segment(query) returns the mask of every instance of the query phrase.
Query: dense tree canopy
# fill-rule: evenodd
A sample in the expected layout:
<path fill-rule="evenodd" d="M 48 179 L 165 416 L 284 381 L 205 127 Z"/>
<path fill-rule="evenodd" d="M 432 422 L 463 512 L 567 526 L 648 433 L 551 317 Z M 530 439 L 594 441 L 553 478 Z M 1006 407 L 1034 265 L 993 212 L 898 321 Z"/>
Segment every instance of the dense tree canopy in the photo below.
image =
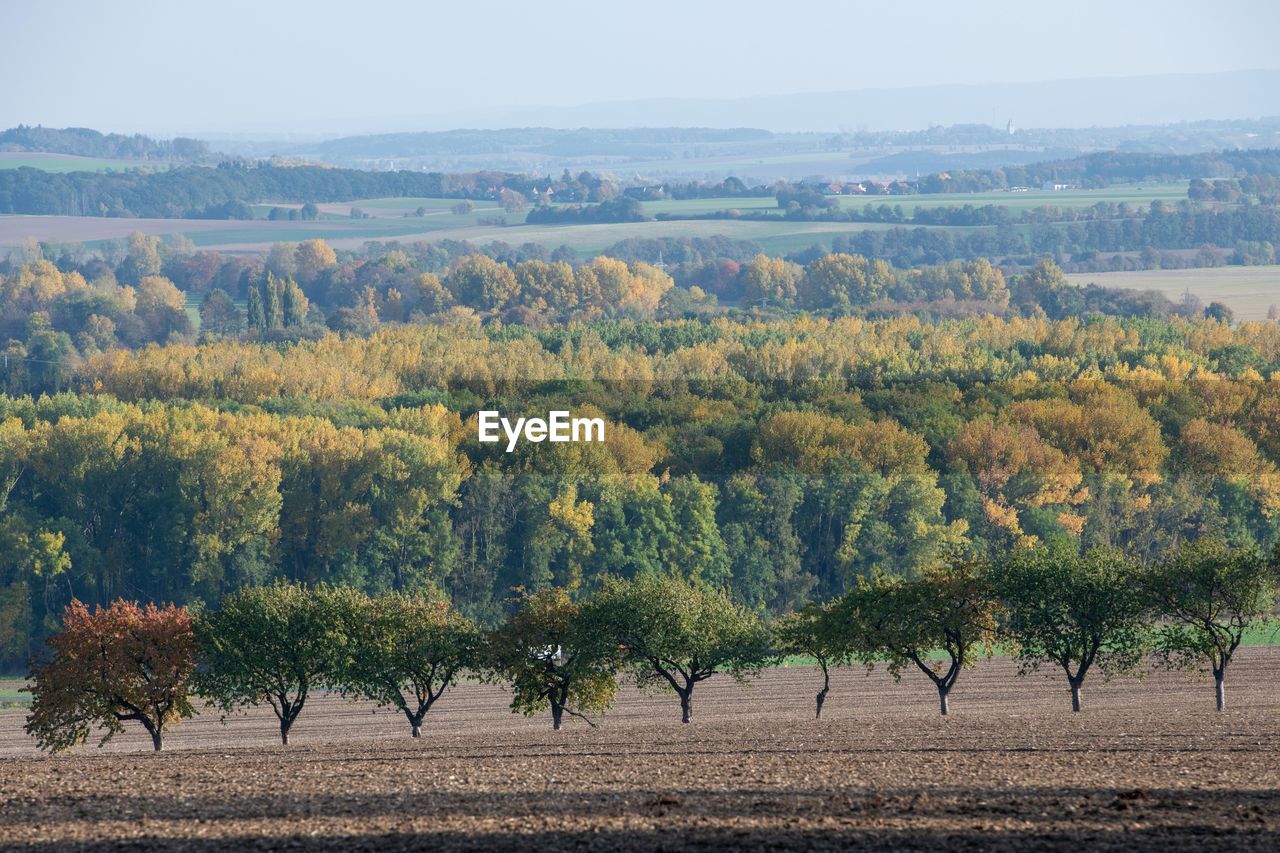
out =
<path fill-rule="evenodd" d="M 81 602 L 72 600 L 63 615 L 62 630 L 50 639 L 53 657 L 33 669 L 33 702 L 26 728 L 43 748 L 58 752 L 85 741 L 93 727 L 103 730 L 102 744 L 123 730 L 123 722 L 136 721 L 146 729 L 157 752 L 161 749 L 164 730 L 195 713 L 188 694 L 195 665 L 196 644 L 190 615 L 182 607 L 145 605 L 119 601 L 91 613 Z"/>

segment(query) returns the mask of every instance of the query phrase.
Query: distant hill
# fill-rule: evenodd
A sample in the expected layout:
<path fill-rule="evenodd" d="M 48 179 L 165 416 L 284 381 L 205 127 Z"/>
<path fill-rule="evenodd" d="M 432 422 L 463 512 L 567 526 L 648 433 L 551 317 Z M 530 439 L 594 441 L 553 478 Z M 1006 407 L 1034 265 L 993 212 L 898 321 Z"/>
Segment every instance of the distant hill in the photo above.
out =
<path fill-rule="evenodd" d="M 515 148 L 532 152 L 568 156 L 600 155 L 611 156 L 641 156 L 675 145 L 756 142 L 772 140 L 773 134 L 768 131 L 749 128 L 715 129 L 695 127 L 631 127 L 623 129 L 555 129 L 542 127 L 492 130 L 457 130 L 434 132 L 401 133 L 348 137 L 330 140 L 314 145 L 311 150 L 323 157 L 361 156 L 370 157 L 404 157 L 445 154 L 460 155 L 503 152 Z"/>
<path fill-rule="evenodd" d="M 0 132 L 0 151 L 38 152 L 64 154 L 86 157 L 197 162 L 211 156 L 207 144 L 199 140 L 179 137 L 171 140 L 158 140 L 142 135 L 105 134 L 88 128 L 64 128 L 60 129 L 21 125 Z"/>
<path fill-rule="evenodd" d="M 1205 119 L 1257 117 L 1280 114 L 1280 70 L 1250 71 L 1077 79 L 1013 84 L 953 85 L 811 93 L 726 100 L 664 99 L 596 103 L 566 108 L 548 107 L 517 111 L 498 116 L 486 126 L 496 127 L 534 124 L 550 127 L 631 127 L 641 126 L 762 127 L 778 132 L 851 128 L 904 129 L 953 124 L 1012 120 L 1018 126 L 1057 127 L 1086 127 L 1097 125 L 1161 124 Z"/>

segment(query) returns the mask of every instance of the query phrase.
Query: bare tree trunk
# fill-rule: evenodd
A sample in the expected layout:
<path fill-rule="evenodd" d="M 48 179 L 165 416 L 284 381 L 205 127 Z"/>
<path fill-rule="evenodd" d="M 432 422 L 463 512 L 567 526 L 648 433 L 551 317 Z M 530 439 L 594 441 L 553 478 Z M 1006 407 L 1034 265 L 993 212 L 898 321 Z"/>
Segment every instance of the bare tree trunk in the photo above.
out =
<path fill-rule="evenodd" d="M 816 694 L 816 708 L 815 719 L 820 719 L 823 706 L 828 690 L 829 689 L 825 687 Z"/>
<path fill-rule="evenodd" d="M 690 687 L 679 693 L 682 709 L 682 724 L 690 724 L 692 717 L 692 687 Z"/>
<path fill-rule="evenodd" d="M 281 741 L 283 746 L 288 746 L 289 742 L 289 731 L 291 723 L 285 719 L 281 719 L 280 724 L 280 729 Z"/>
<path fill-rule="evenodd" d="M 1072 710 L 1075 714 L 1081 711 L 1081 684 L 1078 682 L 1073 680 L 1071 683 L 1072 705 Z"/>
<path fill-rule="evenodd" d="M 554 730 L 561 730 L 562 726 L 563 706 L 555 702 L 551 702 L 551 708 L 553 719 L 553 726 Z"/>
<path fill-rule="evenodd" d="M 411 736 L 414 738 L 421 738 L 421 729 L 419 724 L 413 724 L 411 731 Z"/>
<path fill-rule="evenodd" d="M 1216 709 L 1220 712 L 1224 711 L 1226 707 L 1225 684 L 1225 668 L 1215 670 Z"/>
<path fill-rule="evenodd" d="M 938 685 L 938 689 L 940 708 L 940 713 L 944 716 L 948 715 L 949 710 L 948 701 L 949 687 Z"/>
<path fill-rule="evenodd" d="M 158 752 L 162 751 L 162 732 L 158 729 L 153 729 L 151 733 L 154 751 Z"/>

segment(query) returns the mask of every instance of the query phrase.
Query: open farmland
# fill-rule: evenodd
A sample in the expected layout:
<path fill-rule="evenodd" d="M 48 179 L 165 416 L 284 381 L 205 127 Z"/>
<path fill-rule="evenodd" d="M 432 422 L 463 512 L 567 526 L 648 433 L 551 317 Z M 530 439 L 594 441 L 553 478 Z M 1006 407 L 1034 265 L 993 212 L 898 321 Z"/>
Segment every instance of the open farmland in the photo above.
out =
<path fill-rule="evenodd" d="M 1055 191 L 1033 190 L 1022 192 L 995 191 L 975 193 L 946 193 L 903 195 L 847 195 L 836 198 L 844 209 L 861 210 L 866 204 L 900 206 L 908 217 L 918 208 L 996 205 L 1008 209 L 1013 217 L 1044 206 L 1074 209 L 1087 208 L 1100 202 L 1117 204 L 1125 202 L 1137 206 L 1145 206 L 1154 201 L 1175 202 L 1187 198 L 1187 182 L 1135 184 L 1100 189 Z M 698 215 L 730 209 L 778 213 L 779 209 L 775 197 L 735 197 L 649 201 L 643 204 L 646 214 Z"/>
<path fill-rule="evenodd" d="M 977 193 L 920 194 L 905 196 L 846 196 L 841 199 L 843 206 L 859 208 L 868 202 L 877 203 L 901 204 L 909 216 L 918 207 L 959 206 L 968 204 L 975 206 L 994 205 L 1007 208 L 1013 216 L 1044 206 L 1077 209 L 1087 208 L 1101 202 L 1116 204 L 1127 203 L 1137 206 L 1144 206 L 1156 201 L 1176 202 L 1187 198 L 1188 182 L 1174 182 L 1151 184 L 1130 184 L 1100 189 L 1087 189 L 1055 191 L 1034 189 L 1023 192 L 994 191 Z"/>
<path fill-rule="evenodd" d="M 717 847 L 1022 850 L 1154 848 L 1180 844 L 1196 850 L 1270 850 L 1280 843 L 1280 771 L 1277 767 L 1280 647 L 1243 649 L 1230 679 L 1230 711 L 1216 714 L 1208 681 L 1170 673 L 1086 685 L 1086 711 L 1072 716 L 1061 676 L 1015 677 L 1013 663 L 1000 659 L 979 664 L 955 688 L 952 717 L 938 718 L 932 687 L 914 671 L 898 685 L 881 672 L 838 670 L 822 721 L 810 719 L 817 673 L 805 667 L 769 671 L 750 689 L 718 677 L 699 688 L 694 725 L 680 726 L 675 697 L 625 690 L 617 707 L 592 730 L 577 720 L 556 734 L 546 718 L 510 715 L 503 688 L 470 684 L 455 688 L 429 716 L 424 740 L 412 741 L 402 716 L 325 696 L 308 705 L 286 750 L 276 745 L 275 719 L 262 710 L 221 725 L 209 712 L 180 726 L 166 739 L 167 752 L 153 755 L 140 729 L 132 728 L 103 750 L 85 746 L 66 756 L 42 757 L 21 730 L 23 710 L 0 710 L 0 834 L 10 849 L 106 848 L 135 844 L 202 850 L 218 846 L 370 849 L 441 848 L 707 849 Z"/>
<path fill-rule="evenodd" d="M 1188 290 L 1207 304 L 1212 301 L 1220 301 L 1232 309 L 1238 320 L 1265 320 L 1271 305 L 1280 304 L 1280 265 L 1265 266 L 1227 267 L 1195 269 L 1159 270 L 1071 274 L 1066 278 L 1074 284 L 1094 283 L 1105 287 L 1159 291 L 1176 303 Z"/>
<path fill-rule="evenodd" d="M 477 243 L 499 240 L 512 244 L 535 242 L 551 248 L 567 244 L 585 258 L 619 241 L 633 237 L 685 237 L 722 235 L 737 239 L 757 241 L 767 253 L 783 253 L 830 241 L 837 236 L 864 230 L 883 230 L 893 226 L 883 224 L 780 221 L 770 222 L 701 220 L 573 225 L 519 225 L 497 226 L 452 224 L 446 220 L 463 220 L 448 213 L 441 217 L 378 217 L 360 220 L 323 220 L 311 222 L 248 220 L 117 219 L 96 217 L 36 216 L 0 216 L 0 247 L 16 246 L 29 236 L 41 241 L 91 243 L 124 237 L 135 231 L 158 235 L 185 234 L 200 248 L 228 252 L 260 252 L 273 242 L 296 242 L 315 238 L 327 240 L 336 248 L 357 249 L 369 240 L 467 240 Z"/>
<path fill-rule="evenodd" d="M 183 234 L 203 249 L 230 252 L 260 252 L 270 243 L 325 239 L 338 248 L 357 249 L 370 240 L 466 240 L 478 243 L 500 240 L 512 244 L 531 242 L 552 248 L 567 244 L 585 258 L 619 241 L 635 237 L 705 237 L 718 235 L 757 242 L 769 254 L 784 254 L 863 230 L 882 230 L 896 226 L 883 223 L 725 220 L 653 221 L 634 223 L 524 225 L 524 213 L 507 214 L 491 202 L 480 202 L 470 214 L 458 215 L 449 210 L 458 200 L 435 198 L 379 198 L 318 205 L 323 218 L 312 222 L 253 220 L 153 219 L 58 216 L 0 215 L 0 247 L 16 246 L 29 236 L 41 241 L 94 243 L 123 237 L 134 231 L 158 235 Z M 857 209 L 868 203 L 900 205 L 908 215 L 917 207 L 996 204 L 1010 208 L 1014 215 L 1046 204 L 1064 207 L 1086 207 L 1101 201 L 1140 203 L 1185 197 L 1185 184 L 1165 184 L 1097 190 L 1046 192 L 843 197 L 840 204 Z M 727 209 L 777 213 L 774 198 L 714 198 L 648 202 L 643 206 L 647 214 L 697 215 Z M 481 225 L 480 218 L 504 216 L 509 225 Z M 349 219 L 352 208 L 363 210 L 369 218 Z M 263 217 L 273 204 L 257 205 L 257 212 Z M 958 227 L 946 229 L 960 234 L 973 228 Z M 424 215 L 414 215 L 421 206 Z"/>
<path fill-rule="evenodd" d="M 98 158 L 56 153 L 19 151 L 21 152 L 0 152 L 0 169 L 13 169 L 27 167 L 49 172 L 62 173 L 82 171 L 93 171 L 122 170 L 143 168 L 154 169 L 163 169 L 170 165 L 166 162 L 154 160 L 148 161 L 128 159 Z"/>
<path fill-rule="evenodd" d="M 29 237 L 42 241 L 95 243 L 101 241 L 122 238 L 136 231 L 159 236 L 185 234 L 198 246 L 217 250 L 262 251 L 273 242 L 295 242 L 315 238 L 331 240 L 337 245 L 360 246 L 367 240 L 388 239 L 423 239 L 431 232 L 433 220 L 426 218 L 329 219 L 310 222 L 253 220 L 141 219 L 96 217 L 0 215 L 0 247 L 16 246 Z M 468 230 L 455 224 L 451 229 L 443 222 L 441 230 L 453 232 Z"/>

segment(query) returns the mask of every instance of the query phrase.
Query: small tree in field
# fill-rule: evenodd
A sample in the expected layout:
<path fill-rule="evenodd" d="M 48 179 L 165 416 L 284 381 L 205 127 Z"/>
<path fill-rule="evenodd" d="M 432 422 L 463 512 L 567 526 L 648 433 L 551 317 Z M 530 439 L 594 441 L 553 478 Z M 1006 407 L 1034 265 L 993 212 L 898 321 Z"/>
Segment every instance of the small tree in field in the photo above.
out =
<path fill-rule="evenodd" d="M 488 666 L 493 674 L 509 682 L 513 690 L 512 710 L 530 716 L 547 708 L 551 710 L 554 730 L 561 729 L 565 712 L 593 725 L 586 713 L 604 713 L 612 705 L 617 693 L 617 652 L 588 628 L 582 617 L 582 608 L 571 600 L 567 591 L 560 588 L 549 588 L 523 597 L 517 611 L 488 638 Z"/>
<path fill-rule="evenodd" d="M 907 580 L 878 573 L 870 582 L 864 581 L 843 600 L 844 624 L 854 626 L 855 636 L 850 640 L 858 657 L 870 666 L 879 660 L 886 660 L 889 673 L 897 680 L 904 668 L 913 665 L 930 678 L 938 692 L 941 715 L 949 713 L 948 697 L 962 670 L 973 665 L 982 653 L 990 654 L 997 627 L 997 607 L 985 563 L 956 561 Z"/>
<path fill-rule="evenodd" d="M 820 719 L 824 703 L 830 689 L 830 667 L 846 663 L 850 656 L 842 634 L 836 624 L 837 614 L 832 606 L 813 605 L 797 612 L 787 614 L 774 622 L 773 631 L 777 650 L 781 656 L 799 656 L 812 657 L 821 671 L 823 678 L 822 686 L 815 696 L 815 719 Z"/>
<path fill-rule="evenodd" d="M 1272 622 L 1277 596 L 1277 579 L 1275 570 L 1258 550 L 1250 548 L 1233 549 L 1216 540 L 1202 540 L 1184 546 L 1174 557 L 1154 567 L 1148 575 L 1147 583 L 1158 613 L 1172 620 L 1158 628 L 1156 643 L 1158 651 L 1170 665 L 1193 666 L 1207 660 L 1215 681 L 1217 710 L 1226 708 L 1225 674 L 1236 650 L 1251 627 Z"/>
<path fill-rule="evenodd" d="M 373 600 L 364 598 L 340 683 L 345 693 L 371 699 L 380 705 L 398 708 L 407 717 L 413 738 L 420 737 L 423 719 L 433 705 L 454 682 L 461 671 L 476 667 L 481 636 L 476 626 L 452 608 L 446 599 L 391 592 Z"/>
<path fill-rule="evenodd" d="M 994 574 L 996 593 L 1006 610 L 1002 630 L 1005 637 L 1015 643 L 1023 674 L 1050 662 L 1062 668 L 1071 687 L 1073 712 L 1081 709 L 1081 687 L 1088 673 L 1096 666 L 1106 677 L 1133 669 L 1144 657 L 1149 633 L 1140 568 L 1116 549 L 1096 548 L 1081 555 L 1067 546 L 1020 551 L 998 564 Z"/>
<path fill-rule="evenodd" d="M 195 663 L 195 643 L 190 616 L 184 608 L 117 601 L 92 613 L 79 601 L 72 601 L 64 613 L 62 630 L 48 640 L 53 652 L 51 660 L 33 669 L 33 705 L 25 728 L 44 749 L 57 752 L 86 741 L 91 727 L 106 729 L 100 745 L 122 730 L 124 721 L 137 721 L 150 733 L 155 751 L 162 750 L 162 735 L 167 727 L 194 714 L 187 694 Z"/>
<path fill-rule="evenodd" d="M 705 585 L 679 578 L 643 575 L 629 581 L 610 578 L 592 604 L 592 620 L 599 630 L 625 650 L 632 673 L 640 687 L 658 685 L 672 689 L 680 698 L 683 724 L 691 722 L 693 692 L 696 684 L 722 671 L 741 681 L 762 669 L 771 657 L 770 638 L 758 616 L 733 602 L 725 593 Z"/>
<path fill-rule="evenodd" d="M 365 629 L 355 621 L 360 611 L 359 595 L 349 588 L 305 585 L 279 582 L 270 586 L 245 588 L 223 599 L 219 609 L 201 615 L 197 622 L 197 638 L 203 667 L 197 678 L 199 691 L 226 712 L 267 702 L 278 717 L 282 744 L 288 745 L 290 729 L 303 708 L 312 689 L 334 679 L 345 666 L 352 632 Z"/>

